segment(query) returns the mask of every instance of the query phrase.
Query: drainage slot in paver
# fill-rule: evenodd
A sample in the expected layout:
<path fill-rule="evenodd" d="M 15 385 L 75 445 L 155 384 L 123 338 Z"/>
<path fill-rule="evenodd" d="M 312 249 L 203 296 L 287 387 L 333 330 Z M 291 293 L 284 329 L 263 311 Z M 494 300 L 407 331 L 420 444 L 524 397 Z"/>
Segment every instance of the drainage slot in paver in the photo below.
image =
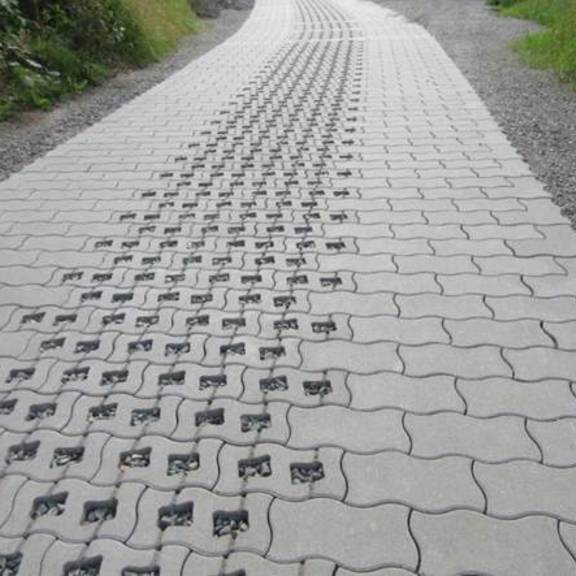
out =
<path fill-rule="evenodd" d="M 102 291 L 98 290 L 94 291 L 90 291 L 82 293 L 80 297 L 81 302 L 100 300 L 102 296 Z"/>
<path fill-rule="evenodd" d="M 136 321 L 136 326 L 139 327 L 144 327 L 142 326 L 148 327 L 153 326 L 158 324 L 159 320 L 159 316 L 157 315 L 151 315 L 149 316 L 139 316 Z"/>
<path fill-rule="evenodd" d="M 159 566 L 152 566 L 150 567 L 127 567 L 122 570 L 121 576 L 160 576 L 161 572 Z"/>
<path fill-rule="evenodd" d="M 57 405 L 56 403 L 44 403 L 40 404 L 36 404 L 30 406 L 28 414 L 26 416 L 26 421 L 31 421 L 44 419 L 54 415 L 56 411 Z"/>
<path fill-rule="evenodd" d="M 297 319 L 283 319 L 281 320 L 274 321 L 273 325 L 275 330 L 296 330 L 299 328 Z"/>
<path fill-rule="evenodd" d="M 0 576 L 17 576 L 22 562 L 23 557 L 22 553 L 18 552 L 7 554 L 0 554 Z"/>
<path fill-rule="evenodd" d="M 19 461 L 28 461 L 33 459 L 36 457 L 38 449 L 40 445 L 40 441 L 35 441 L 31 442 L 26 442 L 14 445 L 10 447 L 8 453 L 6 457 L 6 461 L 8 464 L 12 462 Z"/>
<path fill-rule="evenodd" d="M 88 417 L 88 421 L 107 420 L 113 419 L 116 415 L 118 404 L 116 403 L 111 403 L 109 404 L 103 404 L 91 407 L 89 411 Z"/>
<path fill-rule="evenodd" d="M 150 256 L 146 257 L 142 257 L 142 264 L 145 266 L 158 264 L 161 262 L 161 258 L 158 256 Z M 154 226 L 153 229 L 155 229 Z"/>
<path fill-rule="evenodd" d="M 239 295 L 239 302 L 242 304 L 259 304 L 261 301 L 261 294 L 247 294 L 243 295 Z"/>
<path fill-rule="evenodd" d="M 53 455 L 50 465 L 51 468 L 64 466 L 82 461 L 84 455 L 85 449 L 82 445 L 75 447 L 60 447 L 55 449 Z"/>
<path fill-rule="evenodd" d="M 159 375 L 158 380 L 158 385 L 162 387 L 166 386 L 177 385 L 183 385 L 185 382 L 185 378 L 186 374 L 185 371 L 177 371 L 179 372 L 174 372 L 162 374 Z"/>
<path fill-rule="evenodd" d="M 106 315 L 102 318 L 102 322 L 103 326 L 114 325 L 119 325 L 124 322 L 126 317 L 125 313 L 114 314 Z"/>
<path fill-rule="evenodd" d="M 252 432 L 256 431 L 258 432 L 271 427 L 271 415 L 266 413 L 262 414 L 245 414 L 241 415 L 241 432 Z"/>
<path fill-rule="evenodd" d="M 284 391 L 288 390 L 288 383 L 287 376 L 282 375 L 260 379 L 259 384 L 261 392 L 271 392 Z"/>
<path fill-rule="evenodd" d="M 225 419 L 224 412 L 224 408 L 219 408 L 197 412 L 195 414 L 195 425 L 198 427 L 206 424 L 219 426 L 224 424 Z"/>
<path fill-rule="evenodd" d="M 31 512 L 30 514 L 31 518 L 35 519 L 46 516 L 59 516 L 65 512 L 65 506 L 68 496 L 67 491 L 49 496 L 41 496 L 34 499 Z"/>
<path fill-rule="evenodd" d="M 180 297 L 180 292 L 176 291 L 172 292 L 173 291 L 164 293 L 158 295 L 158 302 L 174 302 L 179 301 Z"/>
<path fill-rule="evenodd" d="M 29 380 L 33 377 L 35 372 L 35 368 L 18 368 L 16 369 L 11 369 L 7 378 L 6 379 L 6 383 L 12 383 L 25 381 Z"/>
<path fill-rule="evenodd" d="M 65 337 L 56 338 L 43 341 L 40 345 L 40 352 L 44 352 L 58 349 L 63 347 L 65 343 Z"/>
<path fill-rule="evenodd" d="M 335 322 L 331 321 L 327 321 L 325 322 L 312 322 L 311 326 L 314 333 L 328 333 L 336 331 L 336 326 Z"/>
<path fill-rule="evenodd" d="M 200 455 L 195 452 L 188 454 L 172 454 L 168 456 L 168 462 L 167 475 L 170 476 L 185 473 L 183 474 L 199 469 L 200 465 Z"/>
<path fill-rule="evenodd" d="M 0 401 L 0 415 L 10 415 L 14 410 L 17 404 L 18 400 L 16 399 L 10 399 L 8 400 Z"/>
<path fill-rule="evenodd" d="M 63 274 L 62 279 L 63 283 L 64 282 L 75 280 L 81 280 L 83 276 L 83 272 L 77 271 L 73 271 L 75 272 L 70 272 Z"/>
<path fill-rule="evenodd" d="M 227 385 L 227 376 L 224 374 L 216 374 L 214 375 L 202 375 L 200 378 L 200 383 L 199 385 L 201 391 L 208 388 L 217 388 L 222 387 Z"/>
<path fill-rule="evenodd" d="M 111 386 L 126 382 L 129 374 L 127 370 L 115 370 L 113 371 L 109 371 L 103 372 L 100 382 L 100 386 Z"/>
<path fill-rule="evenodd" d="M 84 505 L 82 521 L 84 523 L 100 523 L 115 518 L 118 506 L 118 502 L 116 498 L 112 498 L 104 501 L 94 501 L 86 502 Z"/>
<path fill-rule="evenodd" d="M 225 329 L 241 328 L 246 326 L 246 318 L 224 318 L 222 321 L 222 327 Z"/>
<path fill-rule="evenodd" d="M 194 503 L 190 501 L 184 503 L 165 506 L 160 508 L 158 512 L 158 526 L 161 530 L 165 530 L 166 528 L 176 526 L 183 527 L 192 525 L 193 521 Z"/>
<path fill-rule="evenodd" d="M 239 460 L 238 465 L 238 473 L 240 478 L 253 477 L 257 476 L 266 477 L 272 475 L 271 458 L 268 454 L 263 456 Z"/>
<path fill-rule="evenodd" d="M 212 294 L 208 293 L 209 294 L 204 294 L 192 295 L 191 298 L 191 304 L 203 304 L 207 303 L 212 302 L 213 296 Z"/>
<path fill-rule="evenodd" d="M 29 324 L 33 323 L 37 324 L 42 322 L 45 316 L 45 312 L 37 312 L 35 313 L 27 314 L 23 315 L 21 320 L 21 324 Z"/>
<path fill-rule="evenodd" d="M 236 343 L 232 344 L 220 345 L 220 355 L 245 355 L 246 351 L 245 350 L 245 343 Z"/>
<path fill-rule="evenodd" d="M 332 383 L 328 380 L 316 380 L 314 381 L 304 381 L 303 384 L 304 392 L 306 396 L 320 396 L 322 397 L 331 393 L 332 393 Z"/>
<path fill-rule="evenodd" d="M 63 324 L 71 324 L 77 321 L 77 314 L 73 313 L 69 314 L 64 314 L 56 315 L 53 324 L 56 326 Z"/>
<path fill-rule="evenodd" d="M 273 298 L 273 303 L 276 308 L 284 308 L 288 309 L 294 304 L 296 304 L 296 296 L 278 296 Z"/>
<path fill-rule="evenodd" d="M 294 463 L 290 464 L 291 480 L 293 484 L 312 483 L 320 480 L 324 478 L 324 472 L 322 462 L 315 461 L 317 462 L 301 463 Z"/>
<path fill-rule="evenodd" d="M 102 556 L 95 557 L 69 562 L 64 565 L 64 576 L 99 576 L 101 567 L 103 560 Z"/>
<path fill-rule="evenodd" d="M 63 373 L 61 380 L 62 383 L 67 383 L 84 381 L 89 377 L 90 367 L 80 367 L 78 368 L 66 369 Z"/>
<path fill-rule="evenodd" d="M 171 356 L 189 353 L 191 349 L 190 342 L 184 342 L 182 343 L 170 343 L 166 344 L 165 349 L 165 356 Z"/>
<path fill-rule="evenodd" d="M 112 302 L 115 303 L 124 303 L 132 301 L 135 295 L 131 292 L 128 293 L 119 293 L 113 294 L 112 298 Z"/>
<path fill-rule="evenodd" d="M 120 466 L 139 468 L 148 467 L 150 463 L 151 449 L 149 446 L 144 448 L 131 450 L 120 453 Z"/>
<path fill-rule="evenodd" d="M 213 514 L 213 535 L 219 537 L 238 534 L 238 533 L 247 531 L 249 527 L 249 518 L 248 511 L 244 510 L 237 511 L 215 511 Z"/>
<path fill-rule="evenodd" d="M 134 409 L 131 414 L 130 425 L 133 426 L 147 424 L 155 422 L 160 419 L 161 412 L 160 407 L 155 407 L 147 409 Z"/>
<path fill-rule="evenodd" d="M 259 354 L 260 360 L 264 361 L 266 360 L 277 359 L 281 357 L 286 355 L 286 351 L 284 346 L 275 346 L 271 347 L 259 347 Z"/>
<path fill-rule="evenodd" d="M 155 280 L 156 274 L 153 272 L 143 272 L 145 273 L 141 273 L 135 274 L 134 278 L 135 282 L 151 282 Z"/>
<path fill-rule="evenodd" d="M 128 343 L 128 353 L 130 354 L 138 352 L 148 352 L 152 349 L 153 343 L 153 339 L 149 339 L 145 340 L 140 340 Z"/>
<path fill-rule="evenodd" d="M 186 324 L 188 327 L 201 326 L 208 326 L 210 321 L 210 316 L 206 314 L 207 315 L 202 315 L 190 317 L 186 318 Z"/>
<path fill-rule="evenodd" d="M 100 340 L 92 340 L 90 341 L 85 341 L 77 342 L 74 352 L 77 353 L 88 353 L 93 352 L 99 349 L 100 345 Z"/>
<path fill-rule="evenodd" d="M 112 273 L 94 273 L 92 277 L 92 282 L 99 283 L 111 281 L 113 277 Z"/>

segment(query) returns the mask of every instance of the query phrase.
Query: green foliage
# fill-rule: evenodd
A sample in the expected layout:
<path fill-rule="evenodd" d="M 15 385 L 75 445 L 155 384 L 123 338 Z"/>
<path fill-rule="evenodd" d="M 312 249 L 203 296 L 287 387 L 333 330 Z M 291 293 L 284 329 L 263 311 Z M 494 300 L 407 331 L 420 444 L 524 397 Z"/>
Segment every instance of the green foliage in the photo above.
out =
<path fill-rule="evenodd" d="M 25 21 L 19 9 L 17 0 L 0 0 L 0 33 L 13 32 L 18 30 L 24 26 Z"/>
<path fill-rule="evenodd" d="M 543 31 L 531 34 L 515 42 L 513 46 L 529 65 L 538 68 L 555 70 L 562 79 L 572 83 L 576 86 L 576 2 L 572 0 L 504 0 L 509 3 L 503 6 L 501 11 L 504 15 L 536 21 L 545 27 Z"/>
<path fill-rule="evenodd" d="M 128 61 L 132 63 L 143 63 L 142 52 L 144 41 L 142 34 L 134 17 L 121 0 L 55 0 L 40 13 L 41 25 L 65 40 L 71 48 L 86 57 L 90 56 L 98 61 Z"/>
<path fill-rule="evenodd" d="M 177 46 L 178 42 L 183 36 L 199 30 L 200 25 L 198 20 L 190 8 L 189 0 L 121 0 L 125 7 L 130 11 L 142 32 L 142 36 L 145 40 L 140 52 L 148 59 L 159 59 L 169 53 Z"/>
<path fill-rule="evenodd" d="M 196 20 L 186 0 L 0 0 L 0 121 L 24 108 L 48 108 L 55 101 L 82 90 L 87 86 L 99 83 L 115 69 L 126 65 L 141 66 L 164 55 L 173 49 L 181 36 L 197 29 Z"/>

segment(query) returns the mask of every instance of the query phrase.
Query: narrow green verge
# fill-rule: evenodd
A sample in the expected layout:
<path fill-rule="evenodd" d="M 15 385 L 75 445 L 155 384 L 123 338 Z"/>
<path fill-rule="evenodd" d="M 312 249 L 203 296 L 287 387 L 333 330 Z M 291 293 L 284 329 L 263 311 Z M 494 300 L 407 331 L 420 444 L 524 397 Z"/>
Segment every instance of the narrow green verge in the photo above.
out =
<path fill-rule="evenodd" d="M 544 25 L 544 30 L 529 35 L 514 42 L 513 47 L 531 67 L 545 69 L 551 69 L 557 72 L 560 78 L 576 86 L 576 0 L 490 0 L 493 5 L 499 6 L 502 14 L 512 17 L 532 20 Z"/>

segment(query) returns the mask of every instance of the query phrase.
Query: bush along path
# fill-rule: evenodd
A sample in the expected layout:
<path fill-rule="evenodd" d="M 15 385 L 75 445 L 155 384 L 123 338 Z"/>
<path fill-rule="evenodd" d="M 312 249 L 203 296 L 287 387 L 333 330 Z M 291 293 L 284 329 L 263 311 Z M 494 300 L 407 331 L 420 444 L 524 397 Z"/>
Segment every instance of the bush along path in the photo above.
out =
<path fill-rule="evenodd" d="M 27 109 L 46 109 L 65 97 L 82 91 L 88 86 L 97 84 L 119 69 L 144 65 L 163 57 L 172 50 L 183 36 L 199 29 L 200 23 L 187 0 L 0 0 L 0 121 Z"/>

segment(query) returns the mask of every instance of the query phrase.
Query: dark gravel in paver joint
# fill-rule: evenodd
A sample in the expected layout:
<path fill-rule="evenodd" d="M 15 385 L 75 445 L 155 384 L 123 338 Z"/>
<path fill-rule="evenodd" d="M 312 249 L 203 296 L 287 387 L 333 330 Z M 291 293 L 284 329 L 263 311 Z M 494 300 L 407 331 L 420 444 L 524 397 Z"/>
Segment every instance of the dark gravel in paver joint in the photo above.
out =
<path fill-rule="evenodd" d="M 533 23 L 500 16 L 481 0 L 375 0 L 378 4 L 396 11 L 407 18 L 424 26 L 441 44 L 482 98 L 515 147 L 529 164 L 534 173 L 544 184 L 564 213 L 576 228 L 576 91 L 559 81 L 552 72 L 532 69 L 526 66 L 509 46 L 514 40 L 539 28 Z"/>

